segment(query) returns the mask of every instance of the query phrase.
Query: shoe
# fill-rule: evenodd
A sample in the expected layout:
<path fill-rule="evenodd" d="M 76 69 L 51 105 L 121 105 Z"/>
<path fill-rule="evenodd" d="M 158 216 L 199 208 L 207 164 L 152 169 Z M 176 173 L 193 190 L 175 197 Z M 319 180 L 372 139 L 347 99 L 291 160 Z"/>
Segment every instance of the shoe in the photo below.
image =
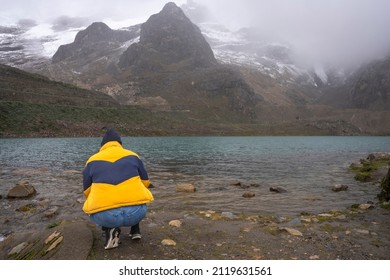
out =
<path fill-rule="evenodd" d="M 102 237 L 105 238 L 106 237 L 106 233 L 110 228 L 105 227 L 101 227 L 102 231 Z"/>
<path fill-rule="evenodd" d="M 106 250 L 118 247 L 119 243 L 119 236 L 121 231 L 120 228 L 108 228 L 105 230 L 106 234 L 106 241 L 104 247 Z"/>
<path fill-rule="evenodd" d="M 134 225 L 136 226 L 132 226 L 130 231 L 129 236 L 132 240 L 139 240 L 143 237 L 142 236 L 140 232 L 139 224 Z"/>

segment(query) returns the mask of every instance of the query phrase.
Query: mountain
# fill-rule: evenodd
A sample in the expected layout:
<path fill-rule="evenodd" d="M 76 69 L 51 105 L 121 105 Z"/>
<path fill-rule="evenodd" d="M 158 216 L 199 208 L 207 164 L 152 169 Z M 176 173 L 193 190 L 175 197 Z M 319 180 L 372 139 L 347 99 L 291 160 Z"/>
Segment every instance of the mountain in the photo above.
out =
<path fill-rule="evenodd" d="M 151 16 L 141 27 L 140 42 L 133 44 L 121 55 L 119 65 L 121 68 L 134 67 L 136 72 L 151 71 L 158 71 L 167 66 L 177 64 L 181 68 L 185 67 L 191 70 L 195 68 L 205 68 L 218 65 L 211 48 L 204 38 L 199 28 L 190 21 L 185 15 L 182 10 L 173 3 L 167 3 L 160 13 Z"/>
<path fill-rule="evenodd" d="M 358 108 L 374 110 L 390 110 L 390 57 L 382 61 L 373 62 L 366 66 L 361 68 L 351 79 L 351 86 L 349 94 L 352 105 Z"/>
<path fill-rule="evenodd" d="M 113 30 L 103 23 L 99 22 L 95 22 L 86 29 L 77 33 L 74 42 L 70 44 L 60 46 L 52 58 L 52 62 L 55 63 L 66 60 L 83 59 L 81 64 L 85 64 L 97 57 L 101 56 L 104 53 L 119 48 L 127 41 L 137 36 L 126 30 Z"/>
<path fill-rule="evenodd" d="M 297 62 L 296 58 L 295 49 L 287 42 L 273 37 L 261 30 L 252 27 L 242 28 L 236 31 L 232 31 L 215 21 L 209 21 L 213 19 L 206 7 L 193 1 L 188 1 L 182 7 L 185 14 L 195 23 L 199 26 L 206 39 L 212 48 L 217 59 L 224 63 L 251 67 L 270 77 L 286 83 L 295 83 L 316 88 L 329 83 L 328 75 L 334 75 L 335 69 L 326 69 L 319 65 L 314 65 L 310 67 L 303 66 Z"/>
<path fill-rule="evenodd" d="M 153 15 L 144 23 L 138 27 L 118 32 L 110 29 L 104 23 L 94 23 L 85 30 L 78 33 L 74 42 L 65 46 L 61 46 L 53 57 L 52 63 L 46 70 L 45 74 L 53 79 L 71 83 L 85 88 L 92 89 L 107 93 L 122 104 L 143 106 L 158 111 L 175 111 L 186 112 L 191 116 L 197 118 L 206 116 L 211 118 L 220 120 L 226 118 L 231 120 L 246 119 L 254 119 L 256 115 L 256 106 L 262 100 L 261 96 L 256 95 L 244 79 L 239 70 L 218 63 L 214 56 L 212 49 L 203 36 L 199 28 L 190 21 L 179 7 L 172 3 L 167 3 L 160 13 Z M 120 40 L 116 39 L 115 34 L 121 35 Z"/>
<path fill-rule="evenodd" d="M 320 98 L 321 103 L 341 108 L 357 108 L 366 110 L 377 111 L 390 110 L 390 57 L 383 60 L 372 62 L 361 67 L 350 76 L 344 83 L 328 88 Z"/>
<path fill-rule="evenodd" d="M 154 134 L 269 134 L 288 135 L 293 134 L 324 135 L 390 134 L 390 129 L 382 125 L 390 120 L 390 111 L 387 106 L 387 64 L 378 62 L 351 74 L 343 74 L 340 69 L 315 66 L 305 68 L 295 62 L 293 49 L 288 43 L 272 40 L 255 30 L 248 28 L 232 32 L 220 25 L 205 22 L 204 14 L 193 8 L 184 11 L 173 3 L 167 3 L 159 13 L 151 16 L 145 23 L 116 30 L 101 22 L 96 22 L 85 28 L 78 29 L 73 41 L 58 47 L 51 57 L 40 54 L 38 50 L 59 42 L 58 35 L 67 30 L 65 26 L 74 26 L 66 20 L 66 25 L 61 25 L 50 38 L 29 40 L 27 35 L 34 27 L 0 28 L 0 38 L 8 38 L 0 41 L 0 61 L 6 61 L 28 71 L 40 73 L 50 79 L 82 88 L 89 97 L 85 104 L 71 102 L 71 94 L 65 97 L 69 105 L 52 95 L 53 103 L 47 102 L 37 94 L 30 101 L 26 99 L 20 100 L 26 106 L 26 112 L 34 104 L 45 105 L 61 103 L 55 114 L 58 122 L 54 122 L 53 127 L 65 121 L 59 117 L 61 111 L 77 110 L 75 117 L 82 128 L 81 119 L 92 124 L 93 129 L 78 129 L 81 133 L 95 131 L 106 123 L 116 124 L 129 133 Z M 87 103 L 95 98 L 89 94 L 103 94 L 114 100 L 116 106 Z M 2 96 L 15 107 L 18 99 L 11 96 L 12 90 Z M 21 83 L 24 94 L 31 88 L 28 83 Z M 68 116 L 66 123 L 69 132 L 75 126 L 70 123 Z M 196 15 L 196 25 L 186 14 Z M 91 122 L 84 111 L 91 111 L 93 117 Z M 34 52 L 26 51 L 34 45 L 38 46 Z M 132 123 L 132 117 L 136 120 L 137 124 Z M 90 109 L 81 111 L 86 106 Z"/>

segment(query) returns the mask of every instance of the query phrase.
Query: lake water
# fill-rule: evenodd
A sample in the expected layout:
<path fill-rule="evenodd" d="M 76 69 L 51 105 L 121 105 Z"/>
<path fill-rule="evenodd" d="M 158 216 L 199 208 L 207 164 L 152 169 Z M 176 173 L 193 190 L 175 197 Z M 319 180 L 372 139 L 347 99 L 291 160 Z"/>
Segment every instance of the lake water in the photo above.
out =
<path fill-rule="evenodd" d="M 378 192 L 378 187 L 368 184 L 359 183 L 354 180 L 354 174 L 348 170 L 349 165 L 373 152 L 390 152 L 390 137 L 123 137 L 123 146 L 138 153 L 143 160 L 155 187 L 152 191 L 156 197 L 151 207 L 165 207 L 171 209 L 190 209 L 228 211 L 235 213 L 247 212 L 254 213 L 275 213 L 283 215 L 297 214 L 303 211 L 314 213 L 336 209 L 343 210 L 355 203 L 364 203 L 369 200 L 375 201 Z M 0 161 L 1 175 L 8 180 L 14 170 L 33 169 L 49 170 L 49 175 L 54 177 L 65 170 L 82 170 L 87 158 L 97 151 L 100 145 L 101 138 L 39 138 L 34 139 L 0 139 Z M 198 190 L 194 193 L 176 193 L 176 183 L 193 183 Z M 349 186 L 348 191 L 336 193 L 330 189 L 337 184 L 345 184 Z M 245 184 L 257 184 L 258 186 L 245 189 L 232 185 L 231 181 L 239 181 Z M 275 193 L 268 191 L 271 186 L 283 187 L 288 192 L 282 193 Z M 242 194 L 247 191 L 255 192 L 255 197 L 243 199 Z M 58 191 L 66 193 L 66 187 L 62 186 Z M 80 179 L 80 194 L 82 188 Z"/>

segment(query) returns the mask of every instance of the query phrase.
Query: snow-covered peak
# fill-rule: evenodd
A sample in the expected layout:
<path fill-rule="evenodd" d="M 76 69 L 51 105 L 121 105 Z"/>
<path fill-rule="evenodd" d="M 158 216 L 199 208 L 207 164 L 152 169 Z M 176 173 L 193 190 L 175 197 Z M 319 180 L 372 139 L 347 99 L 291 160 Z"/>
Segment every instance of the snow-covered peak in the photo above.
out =
<path fill-rule="evenodd" d="M 48 23 L 41 23 L 33 26 L 22 26 L 18 25 L 4 26 L 0 26 L 0 63 L 1 63 L 13 66 L 19 66 L 23 67 L 24 65 L 50 59 L 61 45 L 73 42 L 76 35 L 79 31 L 85 29 L 85 27 L 71 28 L 60 30 L 53 29 L 53 25 Z"/>

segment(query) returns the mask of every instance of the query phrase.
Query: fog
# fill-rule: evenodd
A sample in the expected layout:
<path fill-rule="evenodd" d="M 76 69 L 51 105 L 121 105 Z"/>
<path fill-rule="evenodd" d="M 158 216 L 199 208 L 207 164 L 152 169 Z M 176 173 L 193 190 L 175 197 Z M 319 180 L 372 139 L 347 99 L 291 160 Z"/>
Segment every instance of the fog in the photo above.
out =
<path fill-rule="evenodd" d="M 291 44 L 297 52 L 302 63 L 341 65 L 351 66 L 390 55 L 390 1 L 386 0 L 246 0 L 242 1 L 224 0 L 198 0 L 197 3 L 207 6 L 214 18 L 234 30 L 247 26 L 255 27 L 265 37 Z"/>
<path fill-rule="evenodd" d="M 169 0 L 144 0 L 140 1 L 136 0 L 63 0 L 60 1 L 56 0 L 18 0 L 14 1 L 4 0 L 0 0 L 0 24 L 11 24 L 16 22 L 21 19 L 32 19 L 38 22 L 50 22 L 55 21 L 58 17 L 65 16 L 69 18 L 87 18 L 90 22 L 107 20 L 110 21 L 146 21 L 150 15 L 158 13 Z M 172 1 L 180 5 L 185 4 L 186 0 L 176 0 Z"/>
<path fill-rule="evenodd" d="M 286 42 L 291 45 L 302 63 L 352 65 L 383 57 L 390 54 L 390 0 L 240 0 L 195 0 L 200 4 L 206 6 L 209 11 L 207 21 L 218 21 L 233 31 L 245 27 L 255 27 L 262 36 L 281 42 Z M 74 24 L 79 25 L 95 21 L 104 21 L 114 29 L 120 25 L 127 25 L 144 22 L 152 14 L 159 12 L 168 1 L 158 0 L 113 0 L 109 1 L 89 0 L 80 1 L 76 0 L 59 1 L 43 0 L 30 1 L 26 0 L 11 1 L 7 0 L 0 0 L 0 25 L 28 19 L 32 22 L 51 22 L 59 30 L 66 24 Z M 187 2 L 185 0 L 173 1 L 179 6 Z M 77 19 L 72 23 L 72 18 Z"/>

